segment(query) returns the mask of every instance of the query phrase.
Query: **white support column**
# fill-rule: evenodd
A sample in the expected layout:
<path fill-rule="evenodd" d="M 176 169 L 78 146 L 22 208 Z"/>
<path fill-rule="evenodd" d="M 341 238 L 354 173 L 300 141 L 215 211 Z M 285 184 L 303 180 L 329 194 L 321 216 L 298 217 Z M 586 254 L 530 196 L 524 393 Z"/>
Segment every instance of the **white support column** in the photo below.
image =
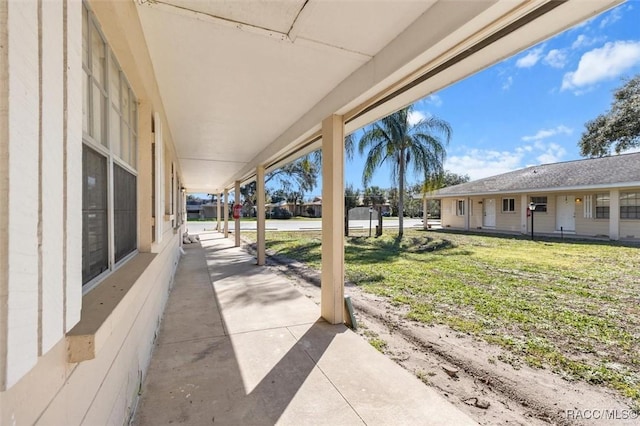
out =
<path fill-rule="evenodd" d="M 520 207 L 520 232 L 523 234 L 527 234 L 528 226 L 527 208 L 528 208 L 528 194 L 522 194 L 520 202 L 521 206 Z"/>
<path fill-rule="evenodd" d="M 333 115 L 322 121 L 322 174 L 323 182 L 322 193 L 323 197 L 322 218 L 322 261 L 321 284 L 321 316 L 331 324 L 344 323 L 344 238 L 343 234 L 344 202 L 344 124 L 342 116 Z"/>
<path fill-rule="evenodd" d="M 154 196 L 153 189 L 155 182 L 150 178 L 148 179 L 138 179 L 137 184 L 139 232 L 139 243 L 138 247 L 141 252 L 151 252 L 154 238 L 153 230 L 155 225 L 153 221 L 153 212 L 154 208 L 152 201 Z M 154 135 L 152 131 L 152 120 L 153 112 L 151 103 L 145 100 L 140 102 L 138 106 L 138 147 L 137 151 L 138 167 L 139 176 L 152 176 L 154 166 L 152 163 L 153 152 L 152 151 L 152 145 L 154 141 Z"/>
<path fill-rule="evenodd" d="M 221 199 L 222 195 L 220 191 L 217 191 L 216 196 L 217 201 L 216 210 L 216 217 L 217 223 L 216 230 L 217 232 L 221 232 Z"/>
<path fill-rule="evenodd" d="M 160 115 L 157 111 L 154 116 L 155 134 L 155 191 L 156 195 L 155 200 L 156 204 L 155 209 L 155 241 L 159 247 L 162 241 L 163 235 L 165 204 L 165 179 L 164 144 L 162 121 Z"/>
<path fill-rule="evenodd" d="M 610 191 L 610 203 L 609 226 L 609 236 L 611 240 L 619 240 L 620 228 L 619 224 L 620 216 L 620 195 L 619 190 L 615 189 Z"/>
<path fill-rule="evenodd" d="M 229 198 L 228 189 L 224 189 L 224 209 L 223 213 L 224 221 L 224 237 L 228 239 L 229 233 L 229 222 L 228 224 L 229 216 L 229 211 L 228 206 Z"/>
<path fill-rule="evenodd" d="M 263 165 L 257 167 L 256 175 L 257 197 L 257 213 L 256 211 L 257 219 L 257 264 L 261 266 L 265 264 L 265 229 L 266 225 L 265 216 L 265 205 L 266 201 L 265 192 L 265 169 Z"/>
<path fill-rule="evenodd" d="M 235 247 L 239 247 L 241 242 L 240 235 L 240 218 L 234 219 L 234 233 Z M 240 181 L 235 181 L 235 186 L 234 205 L 241 205 Z"/>

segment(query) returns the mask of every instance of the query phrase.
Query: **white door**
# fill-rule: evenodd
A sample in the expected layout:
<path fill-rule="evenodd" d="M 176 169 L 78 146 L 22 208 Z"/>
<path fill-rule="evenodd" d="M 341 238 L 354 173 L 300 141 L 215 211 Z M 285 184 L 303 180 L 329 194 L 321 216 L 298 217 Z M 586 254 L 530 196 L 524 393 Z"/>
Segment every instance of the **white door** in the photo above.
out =
<path fill-rule="evenodd" d="M 556 209 L 557 213 L 556 228 L 558 231 L 562 230 L 571 232 L 575 231 L 575 196 L 569 195 L 562 195 L 557 197 Z"/>
<path fill-rule="evenodd" d="M 483 199 L 484 212 L 483 223 L 483 227 L 495 227 L 496 223 L 496 204 L 495 199 Z"/>

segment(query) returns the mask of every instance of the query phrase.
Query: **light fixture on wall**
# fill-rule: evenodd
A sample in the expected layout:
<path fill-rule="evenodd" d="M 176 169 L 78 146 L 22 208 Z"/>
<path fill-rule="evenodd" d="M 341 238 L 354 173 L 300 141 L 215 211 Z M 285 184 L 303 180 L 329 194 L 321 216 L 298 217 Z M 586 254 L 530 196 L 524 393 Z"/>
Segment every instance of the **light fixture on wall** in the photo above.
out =
<path fill-rule="evenodd" d="M 576 203 L 580 203 L 582 202 L 582 198 L 577 198 L 575 199 Z"/>
<path fill-rule="evenodd" d="M 181 187 L 180 191 L 181 189 L 181 192 L 185 193 L 183 192 L 186 192 L 186 188 L 185 187 Z"/>

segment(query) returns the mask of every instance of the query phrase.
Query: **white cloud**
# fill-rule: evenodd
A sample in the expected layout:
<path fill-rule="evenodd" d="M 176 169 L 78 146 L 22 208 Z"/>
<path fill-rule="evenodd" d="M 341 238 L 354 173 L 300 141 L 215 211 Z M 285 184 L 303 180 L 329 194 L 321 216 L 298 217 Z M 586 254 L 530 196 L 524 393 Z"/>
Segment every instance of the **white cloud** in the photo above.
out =
<path fill-rule="evenodd" d="M 414 125 L 416 124 L 420 121 L 426 118 L 426 116 L 423 112 L 416 110 L 410 111 L 407 120 L 410 125 Z"/>
<path fill-rule="evenodd" d="M 542 164 L 555 163 L 561 161 L 564 156 L 567 152 L 563 147 L 559 145 L 554 143 L 550 143 L 544 147 L 545 151 L 540 155 L 535 158 Z"/>
<path fill-rule="evenodd" d="M 507 90 L 512 86 L 513 82 L 513 78 L 512 76 L 508 76 L 504 82 L 503 81 L 502 88 L 503 90 Z"/>
<path fill-rule="evenodd" d="M 553 49 L 548 52 L 543 61 L 546 64 L 554 68 L 564 68 L 567 62 L 567 53 L 563 50 L 557 49 Z"/>
<path fill-rule="evenodd" d="M 465 148 L 462 154 L 448 156 L 445 162 L 445 169 L 461 175 L 467 174 L 474 180 L 514 171 L 531 165 L 553 163 L 562 161 L 567 153 L 566 149 L 556 143 L 545 143 L 538 140 L 532 145 L 526 144 L 507 151 L 503 151 L 471 148 Z"/>
<path fill-rule="evenodd" d="M 472 180 L 474 180 L 505 173 L 521 168 L 521 163 L 524 153 L 518 149 L 514 152 L 476 149 L 469 149 L 464 155 L 447 157 L 445 164 L 446 169 L 458 174 L 468 174 Z"/>
<path fill-rule="evenodd" d="M 571 48 L 573 49 L 577 49 L 586 46 L 591 46 L 590 41 L 591 41 L 589 37 L 583 34 L 580 34 L 572 44 Z"/>
<path fill-rule="evenodd" d="M 581 23 L 575 25 L 568 30 L 570 31 L 574 31 L 579 29 L 585 27 L 589 26 L 594 20 L 596 18 L 592 18 L 581 22 Z"/>
<path fill-rule="evenodd" d="M 564 125 L 560 125 L 556 127 L 551 129 L 542 129 L 538 131 L 535 135 L 529 136 L 525 136 L 521 138 L 524 141 L 539 141 L 559 134 L 563 134 L 570 135 L 574 130 Z"/>
<path fill-rule="evenodd" d="M 521 68 L 529 68 L 533 66 L 542 58 L 544 46 L 539 47 L 531 50 L 524 56 L 520 58 L 516 61 L 516 67 Z"/>
<path fill-rule="evenodd" d="M 605 37 L 590 37 L 584 34 L 580 34 L 576 39 L 571 45 L 571 49 L 577 49 L 589 47 L 593 45 L 601 42 L 605 40 Z"/>
<path fill-rule="evenodd" d="M 640 63 L 640 41 L 618 41 L 606 43 L 603 47 L 594 49 L 583 54 L 575 71 L 566 73 L 563 78 L 561 90 L 572 90 L 595 84 L 600 81 L 608 79 L 613 79 L 618 77 L 625 72 Z"/>
<path fill-rule="evenodd" d="M 440 107 L 443 103 L 442 99 L 437 95 L 436 94 L 432 94 L 425 98 L 423 100 L 424 103 L 436 106 L 436 107 Z"/>
<path fill-rule="evenodd" d="M 601 29 L 614 23 L 621 19 L 624 11 L 625 11 L 625 6 L 620 6 L 613 9 L 608 13 L 604 17 L 600 22 L 599 26 Z"/>

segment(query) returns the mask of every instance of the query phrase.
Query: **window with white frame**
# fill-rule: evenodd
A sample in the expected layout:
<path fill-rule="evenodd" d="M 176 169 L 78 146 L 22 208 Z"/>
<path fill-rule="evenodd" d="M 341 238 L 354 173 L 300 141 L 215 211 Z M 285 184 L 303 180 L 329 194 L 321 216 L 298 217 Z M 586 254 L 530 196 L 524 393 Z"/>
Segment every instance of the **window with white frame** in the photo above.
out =
<path fill-rule="evenodd" d="M 515 198 L 503 198 L 502 201 L 502 212 L 505 213 L 511 213 L 515 212 Z"/>
<path fill-rule="evenodd" d="M 135 251 L 137 247 L 137 172 L 136 168 L 137 140 L 137 110 L 136 99 L 122 71 L 104 38 L 92 14 L 83 2 L 82 10 L 83 60 L 83 214 L 82 276 L 83 285 L 95 282 L 99 276 Z"/>
<path fill-rule="evenodd" d="M 545 196 L 539 196 L 537 197 L 531 197 L 530 202 L 534 203 L 536 205 L 535 210 L 536 213 L 541 212 L 547 212 L 547 197 Z"/>
<path fill-rule="evenodd" d="M 621 192 L 620 195 L 620 219 L 640 219 L 640 192 Z"/>
<path fill-rule="evenodd" d="M 595 200 L 595 219 L 609 219 L 610 215 L 610 197 L 609 193 L 602 193 L 600 194 L 596 194 Z"/>
<path fill-rule="evenodd" d="M 456 215 L 459 216 L 464 216 L 465 214 L 465 201 L 463 200 L 456 200 Z"/>

